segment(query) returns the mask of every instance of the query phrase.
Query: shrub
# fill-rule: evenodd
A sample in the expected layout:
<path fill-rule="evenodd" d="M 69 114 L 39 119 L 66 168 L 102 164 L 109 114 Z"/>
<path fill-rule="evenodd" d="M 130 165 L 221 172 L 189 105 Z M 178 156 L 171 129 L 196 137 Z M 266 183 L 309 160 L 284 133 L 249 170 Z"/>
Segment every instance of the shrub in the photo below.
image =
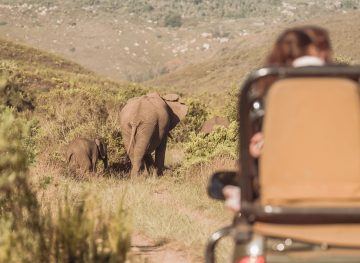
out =
<path fill-rule="evenodd" d="M 14 82 L 12 78 L 7 78 L 7 77 L 3 75 L 1 76 L 0 77 L 0 104 L 6 106 L 15 108 L 19 112 L 27 110 L 33 110 L 34 108 L 34 99 L 31 93 L 27 91 L 24 90 L 18 83 Z"/>
<path fill-rule="evenodd" d="M 26 178 L 28 166 L 27 157 L 23 142 L 23 138 L 28 136 L 28 130 L 21 120 L 15 118 L 11 110 L 5 109 L 0 114 L 0 157 L 0 201 L 1 205 L 0 216 L 0 240 L 0 262 L 20 262 L 32 259 L 31 254 L 36 253 L 44 249 L 45 245 L 45 237 L 40 234 L 39 207 L 35 194 L 30 188 Z"/>
<path fill-rule="evenodd" d="M 169 13 L 164 19 L 164 25 L 167 27 L 181 27 L 182 23 L 182 20 L 181 15 L 174 13 Z"/>
<path fill-rule="evenodd" d="M 0 113 L 2 120 L 6 126 L 6 121 L 16 117 L 16 121 L 17 125 L 21 125 L 22 133 L 22 137 L 21 146 L 24 151 L 26 156 L 26 160 L 27 164 L 31 164 L 35 162 L 36 156 L 38 153 L 38 149 L 36 144 L 36 140 L 39 130 L 39 125 L 37 119 L 32 119 L 28 120 L 23 116 L 16 113 L 13 108 L 5 107 L 0 105 Z M 16 135 L 16 130 L 15 133 Z"/>
<path fill-rule="evenodd" d="M 343 0 L 341 3 L 343 8 L 344 7 L 346 9 L 355 9 L 359 8 L 359 1 L 357 0 Z"/>
<path fill-rule="evenodd" d="M 109 114 L 107 108 L 107 99 L 105 94 L 99 88 L 93 87 L 87 87 L 80 89 L 76 88 L 70 89 L 54 89 L 46 93 L 41 94 L 37 99 L 39 107 L 37 111 L 42 124 L 42 132 L 39 143 L 47 147 L 50 153 L 60 154 L 62 146 L 77 137 L 86 137 L 93 138 L 100 136 L 100 132 L 106 124 L 107 119 Z"/>
<path fill-rule="evenodd" d="M 127 223 L 127 214 L 120 204 L 115 213 L 108 214 L 106 218 L 101 212 L 95 213 L 99 208 L 94 207 L 95 202 L 82 197 L 80 202 L 70 203 L 66 197 L 64 201 L 59 201 L 58 215 L 52 216 L 50 211 L 42 212 L 35 192 L 31 189 L 27 179 L 28 173 L 28 167 L 27 156 L 23 141 L 28 134 L 28 130 L 21 120 L 16 118 L 10 109 L 4 109 L 0 114 L 0 153 L 1 157 L 0 163 L 0 262 L 114 262 L 125 262 L 130 245 L 130 236 Z"/>
<path fill-rule="evenodd" d="M 233 158 L 237 158 L 237 124 L 234 120 L 228 128 L 221 127 L 217 127 L 213 132 L 207 135 L 203 134 L 204 133 L 197 134 L 193 132 L 190 135 L 189 141 L 184 145 L 185 151 L 185 166 L 193 165 L 199 163 L 209 162 L 214 158 L 220 156 L 228 156 Z"/>
<path fill-rule="evenodd" d="M 118 100 L 124 102 L 122 103 L 126 103 L 127 100 L 134 97 L 145 95 L 149 92 L 149 89 L 147 89 L 139 85 L 135 84 L 131 84 L 125 88 L 122 89 L 118 92 L 117 97 Z"/>
<path fill-rule="evenodd" d="M 350 57 L 345 56 L 341 55 L 340 55 L 336 57 L 335 57 L 334 61 L 339 64 L 342 64 L 349 65 L 353 64 L 353 59 Z"/>
<path fill-rule="evenodd" d="M 146 2 L 143 6 L 142 10 L 145 12 L 150 12 L 154 10 L 154 8 L 151 4 L 147 3 Z"/>
<path fill-rule="evenodd" d="M 138 85 L 130 85 L 119 90 L 113 90 L 90 85 L 79 88 L 67 88 L 69 89 L 58 88 L 42 94 L 37 97 L 38 108 L 36 110 L 39 120 L 42 125 L 38 141 L 42 148 L 41 151 L 46 152 L 48 156 L 48 160 L 59 164 L 65 161 L 64 155 L 65 151 L 64 147 L 72 140 L 78 137 L 82 137 L 92 139 L 99 137 L 105 141 L 108 146 L 109 165 L 111 165 L 124 159 L 125 151 L 118 125 L 119 121 L 119 112 L 128 99 L 140 95 L 146 94 L 147 90 Z"/>
<path fill-rule="evenodd" d="M 226 99 L 225 113 L 224 115 L 231 121 L 235 121 L 239 118 L 237 117 L 238 111 L 238 89 L 237 85 L 234 85 L 227 91 L 225 101 Z"/>
<path fill-rule="evenodd" d="M 171 133 L 172 137 L 175 142 L 183 142 L 189 139 L 190 133 L 195 132 L 193 133 L 197 133 L 201 130 L 202 125 L 206 120 L 209 114 L 207 110 L 207 106 L 198 99 L 187 99 L 185 103 L 188 107 L 188 112 L 186 116 L 177 126 Z"/>
<path fill-rule="evenodd" d="M 79 89 L 54 89 L 46 93 L 41 94 L 37 99 L 39 106 L 37 110 L 42 126 L 42 133 L 39 139 L 40 144 L 47 148 L 47 152 L 52 152 L 59 153 L 61 146 L 78 137 L 96 137 L 101 127 L 104 126 L 108 117 L 108 113 L 106 105 L 104 95 L 99 88 L 93 87 Z"/>

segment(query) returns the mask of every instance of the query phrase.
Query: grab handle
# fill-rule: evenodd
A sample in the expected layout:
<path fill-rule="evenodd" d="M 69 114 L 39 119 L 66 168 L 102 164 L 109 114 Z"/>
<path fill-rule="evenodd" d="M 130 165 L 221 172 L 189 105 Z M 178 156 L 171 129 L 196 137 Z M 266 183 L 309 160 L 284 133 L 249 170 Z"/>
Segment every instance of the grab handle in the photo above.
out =
<path fill-rule="evenodd" d="M 234 228 L 234 227 L 235 226 L 231 225 L 229 226 L 228 226 L 218 230 L 212 234 L 211 235 L 209 239 L 206 247 L 205 256 L 205 262 L 208 263 L 215 263 L 215 249 L 218 242 L 219 241 L 224 237 L 229 235 Z"/>

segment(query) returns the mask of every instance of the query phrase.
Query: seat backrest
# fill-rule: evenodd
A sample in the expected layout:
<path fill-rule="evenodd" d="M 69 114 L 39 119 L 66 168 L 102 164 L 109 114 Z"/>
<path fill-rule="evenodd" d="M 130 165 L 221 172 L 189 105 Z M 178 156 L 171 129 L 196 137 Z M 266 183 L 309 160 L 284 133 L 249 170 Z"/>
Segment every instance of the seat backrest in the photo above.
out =
<path fill-rule="evenodd" d="M 277 81 L 270 89 L 266 99 L 266 113 L 263 125 L 263 129 L 265 142 L 260 161 L 260 195 L 262 204 L 281 205 L 294 204 L 304 202 L 360 202 L 360 103 L 359 84 L 351 80 L 340 78 L 290 78 Z"/>

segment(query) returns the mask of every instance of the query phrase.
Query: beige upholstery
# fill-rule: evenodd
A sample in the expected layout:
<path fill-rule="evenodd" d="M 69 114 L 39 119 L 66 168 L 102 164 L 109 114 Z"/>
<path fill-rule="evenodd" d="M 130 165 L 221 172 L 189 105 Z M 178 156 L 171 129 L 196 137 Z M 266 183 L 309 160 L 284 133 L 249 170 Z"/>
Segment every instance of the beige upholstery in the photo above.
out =
<path fill-rule="evenodd" d="M 260 162 L 260 201 L 262 205 L 306 206 L 349 206 L 360 207 L 360 98 L 358 84 L 350 80 L 331 78 L 295 78 L 277 81 L 270 90 L 266 102 L 266 114 L 264 122 L 264 135 L 265 141 Z M 264 224 L 255 224 L 255 231 L 266 235 L 284 237 L 291 237 L 310 242 L 360 247 L 360 225 L 345 225 L 291 226 Z"/>
<path fill-rule="evenodd" d="M 264 122 L 264 134 L 265 142 L 260 163 L 260 177 L 262 204 L 286 204 L 294 202 L 313 201 L 327 201 L 331 200 L 335 202 L 352 201 L 360 201 L 360 104 L 359 90 L 356 83 L 350 80 L 329 78 L 323 79 L 308 78 L 304 79 L 288 79 L 279 81 L 270 89 L 266 103 L 266 114 Z"/>

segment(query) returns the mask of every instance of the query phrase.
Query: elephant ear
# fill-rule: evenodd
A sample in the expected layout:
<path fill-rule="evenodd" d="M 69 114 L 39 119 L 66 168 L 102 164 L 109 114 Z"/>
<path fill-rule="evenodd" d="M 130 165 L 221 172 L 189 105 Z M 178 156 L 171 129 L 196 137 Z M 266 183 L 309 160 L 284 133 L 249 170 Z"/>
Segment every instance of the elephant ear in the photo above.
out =
<path fill-rule="evenodd" d="M 98 139 L 95 139 L 95 142 L 97 146 L 97 148 L 102 159 L 105 159 L 107 156 L 106 145 L 105 147 L 104 143 L 102 143 L 100 139 L 96 138 Z"/>
<path fill-rule="evenodd" d="M 170 115 L 170 130 L 174 128 L 180 121 L 184 119 L 186 115 L 188 110 L 188 106 L 180 102 L 176 101 L 166 101 L 167 104 L 171 110 L 172 111 Z"/>

